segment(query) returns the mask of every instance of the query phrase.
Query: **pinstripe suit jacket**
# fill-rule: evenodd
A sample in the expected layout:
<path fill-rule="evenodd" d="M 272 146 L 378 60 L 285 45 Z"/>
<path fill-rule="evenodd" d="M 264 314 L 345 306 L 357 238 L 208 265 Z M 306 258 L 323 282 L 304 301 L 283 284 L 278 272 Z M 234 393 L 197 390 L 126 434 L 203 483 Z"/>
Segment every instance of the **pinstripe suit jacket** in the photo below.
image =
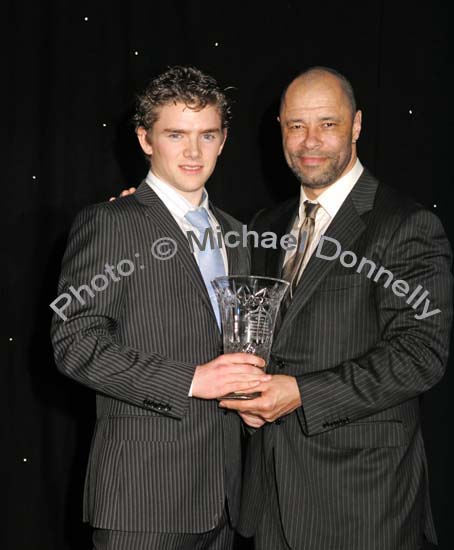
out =
<path fill-rule="evenodd" d="M 286 537 L 292 548 L 306 550 L 411 550 L 418 548 L 424 533 L 431 542 L 436 541 L 428 494 L 427 468 L 419 416 L 419 396 L 440 380 L 447 360 L 452 307 L 451 251 L 437 216 L 381 184 L 365 170 L 324 235 L 339 241 L 343 251 L 353 251 L 359 260 L 364 257 L 391 271 L 395 279 L 405 280 L 411 288 L 407 296 L 400 297 L 382 283 L 387 276 L 376 282 L 367 277 L 368 267 L 360 273 L 341 265 L 339 259 L 330 261 L 312 256 L 303 274 L 291 304 L 284 317 L 273 344 L 271 372 L 295 376 L 301 393 L 302 406 L 286 417 L 257 431 L 250 439 L 244 475 L 240 531 L 248 537 L 257 530 L 263 512 L 265 476 L 270 474 L 276 482 L 282 523 Z M 280 235 L 289 231 L 297 212 L 298 201 L 293 200 L 270 212 L 259 213 L 252 228 L 260 232 L 271 229 Z M 252 272 L 279 277 L 285 252 L 256 248 L 252 258 Z M 439 308 L 442 312 L 419 321 L 405 300 L 418 285 L 430 291 L 431 309 Z M 323 255 L 333 257 L 336 247 L 323 245 Z M 344 263 L 353 263 L 353 256 L 347 255 Z"/>
<path fill-rule="evenodd" d="M 221 336 L 203 280 L 186 238 L 165 206 L 146 183 L 142 183 L 134 196 L 92 206 L 82 211 L 74 222 L 63 261 L 58 293 L 67 292 L 71 285 L 80 291 L 86 304 L 73 299 L 64 322 L 55 314 L 53 321 L 52 336 L 58 370 L 96 391 L 97 420 L 90 453 L 84 496 L 84 519 L 96 527 L 119 530 L 173 532 L 201 532 L 213 528 L 220 520 L 227 496 L 232 523 L 236 523 L 239 507 L 241 461 L 240 450 L 241 425 L 238 415 L 221 412 L 216 401 L 187 398 L 195 366 L 213 359 L 222 352 Z M 95 275 L 104 273 L 106 263 L 115 266 L 124 259 L 132 260 L 135 265 L 134 273 L 120 278 L 92 297 L 78 287 L 90 284 Z M 249 269 L 249 254 L 246 248 L 227 248 L 229 272 L 247 275 Z M 151 245 L 159 239 L 171 237 L 178 244 L 177 255 L 167 260 L 158 260 L 150 252 Z M 223 231 L 240 230 L 240 222 L 212 207 Z M 124 262 L 119 269 L 124 273 L 132 269 Z M 102 278 L 93 283 L 99 287 L 103 285 Z"/>

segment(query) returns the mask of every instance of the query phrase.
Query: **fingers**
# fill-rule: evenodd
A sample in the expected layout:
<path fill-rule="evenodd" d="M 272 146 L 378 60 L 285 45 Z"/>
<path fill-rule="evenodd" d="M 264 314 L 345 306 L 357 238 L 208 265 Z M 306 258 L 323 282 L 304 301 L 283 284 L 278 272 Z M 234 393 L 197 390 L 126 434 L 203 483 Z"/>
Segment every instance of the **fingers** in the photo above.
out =
<path fill-rule="evenodd" d="M 261 368 L 250 365 L 238 364 L 233 365 L 222 365 L 221 368 L 225 369 L 229 374 L 236 375 L 238 379 L 238 377 L 242 375 L 252 377 L 256 379 L 261 379 L 270 375 L 265 373 Z"/>
<path fill-rule="evenodd" d="M 225 387 L 228 388 L 227 393 L 236 392 L 252 393 L 261 383 L 260 381 L 253 381 L 241 382 L 235 381 L 230 383 L 225 384 Z M 249 392 L 246 390 L 251 390 Z"/>
<path fill-rule="evenodd" d="M 239 413 L 244 423 L 249 426 L 255 428 L 259 428 L 263 426 L 266 422 L 264 419 L 257 415 L 256 415 L 249 413 Z"/>
<path fill-rule="evenodd" d="M 261 398 L 259 397 L 255 399 L 245 400 L 221 400 L 218 405 L 222 408 L 236 410 L 240 413 L 248 413 L 258 415 L 258 408 L 257 403 Z"/>
<path fill-rule="evenodd" d="M 227 375 L 224 379 L 226 383 L 245 382 L 245 383 L 249 382 L 260 383 L 269 381 L 272 379 L 272 375 L 268 374 L 265 374 L 261 371 L 249 373 L 241 371 L 237 372 L 233 371 Z"/>
<path fill-rule="evenodd" d="M 261 357 L 248 353 L 234 353 L 230 354 L 225 354 L 221 356 L 231 363 L 234 364 L 245 364 L 250 365 L 261 368 L 265 368 L 265 361 Z"/>
<path fill-rule="evenodd" d="M 135 193 L 136 192 L 136 188 L 134 187 L 130 187 L 129 189 L 125 189 L 120 193 L 119 197 L 123 197 L 128 196 Z M 116 200 L 116 197 L 110 197 L 108 202 Z"/>
<path fill-rule="evenodd" d="M 258 383 L 254 388 L 253 392 L 254 392 L 258 391 L 263 392 L 270 388 L 269 383 L 272 379 L 272 377 L 271 375 L 267 375 L 271 377 L 270 378 L 259 381 L 259 385 Z M 251 393 L 246 391 L 245 391 L 245 393 Z"/>
<path fill-rule="evenodd" d="M 256 378 L 265 375 L 264 369 L 258 366 L 250 364 L 251 363 L 237 362 L 238 361 L 233 362 L 228 356 L 221 356 L 212 361 L 211 364 L 212 368 L 220 370 L 224 374 L 228 375 L 231 374 L 245 374 L 254 375 Z"/>
<path fill-rule="evenodd" d="M 232 373 L 226 380 L 227 385 L 228 384 L 242 383 L 247 384 L 254 384 L 254 387 L 260 384 L 265 383 L 270 381 L 272 377 L 271 374 L 265 374 L 261 373 L 258 377 L 256 374 L 242 374 Z"/>
<path fill-rule="evenodd" d="M 272 378 L 271 374 L 265 374 L 262 370 L 251 367 L 245 366 L 242 368 L 234 367 L 226 369 L 223 375 L 223 379 L 228 383 L 237 381 L 238 382 L 269 382 Z"/>
<path fill-rule="evenodd" d="M 265 381 L 270 379 L 270 374 L 265 373 L 263 369 L 258 367 L 247 364 L 237 363 L 233 364 L 225 360 L 223 356 L 222 356 L 209 363 L 200 366 L 205 373 L 209 373 L 216 378 L 229 381 L 230 380 L 247 380 L 251 379 L 256 380 L 261 380 Z"/>
<path fill-rule="evenodd" d="M 120 197 L 122 197 L 130 195 L 135 193 L 136 192 L 136 188 L 135 187 L 131 187 L 128 189 L 126 189 L 121 192 Z"/>

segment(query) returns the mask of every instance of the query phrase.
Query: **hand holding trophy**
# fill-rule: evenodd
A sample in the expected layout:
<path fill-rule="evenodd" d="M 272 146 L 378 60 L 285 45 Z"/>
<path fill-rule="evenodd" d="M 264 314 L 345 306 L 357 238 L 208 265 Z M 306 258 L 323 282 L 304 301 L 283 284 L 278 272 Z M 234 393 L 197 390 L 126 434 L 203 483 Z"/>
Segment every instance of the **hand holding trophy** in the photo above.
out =
<path fill-rule="evenodd" d="M 265 369 L 269 360 L 273 338 L 273 334 L 280 305 L 289 285 L 285 280 L 256 276 L 232 276 L 218 277 L 212 281 L 220 308 L 222 325 L 224 353 L 246 352 L 259 356 L 265 360 Z M 247 393 L 234 392 L 219 399 L 253 399 L 260 396 L 258 392 L 246 394 Z"/>

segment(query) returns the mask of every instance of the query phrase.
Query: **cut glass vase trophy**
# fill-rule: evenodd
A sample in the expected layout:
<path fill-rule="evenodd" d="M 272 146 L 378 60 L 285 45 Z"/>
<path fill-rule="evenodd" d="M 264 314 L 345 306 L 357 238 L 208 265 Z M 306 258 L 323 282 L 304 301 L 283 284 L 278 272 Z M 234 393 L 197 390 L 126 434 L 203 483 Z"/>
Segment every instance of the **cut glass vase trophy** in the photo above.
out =
<path fill-rule="evenodd" d="M 269 361 L 275 325 L 280 305 L 289 285 L 285 280 L 256 276 L 224 276 L 215 278 L 212 282 L 220 308 L 223 338 L 223 353 L 235 353 L 240 352 L 251 353 L 265 359 L 265 368 Z M 252 399 L 260 396 L 260 392 L 248 393 L 235 392 L 222 397 L 222 399 Z"/>

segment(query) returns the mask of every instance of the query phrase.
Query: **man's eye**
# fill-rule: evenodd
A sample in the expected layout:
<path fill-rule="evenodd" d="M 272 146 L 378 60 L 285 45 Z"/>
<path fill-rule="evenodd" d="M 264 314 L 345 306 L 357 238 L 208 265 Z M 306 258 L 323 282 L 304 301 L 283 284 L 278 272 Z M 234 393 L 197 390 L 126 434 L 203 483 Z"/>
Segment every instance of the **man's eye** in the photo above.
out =
<path fill-rule="evenodd" d="M 303 128 L 302 124 L 296 123 L 292 124 L 288 127 L 292 130 L 301 130 Z"/>
<path fill-rule="evenodd" d="M 325 122 L 323 125 L 324 128 L 331 128 L 335 126 L 335 123 L 333 122 Z"/>
<path fill-rule="evenodd" d="M 169 133 L 168 136 L 169 138 L 174 139 L 179 139 L 181 136 L 181 134 L 177 133 Z"/>
<path fill-rule="evenodd" d="M 214 140 L 215 139 L 215 135 L 213 134 L 203 134 L 203 136 L 202 136 L 204 140 L 209 142 Z"/>

